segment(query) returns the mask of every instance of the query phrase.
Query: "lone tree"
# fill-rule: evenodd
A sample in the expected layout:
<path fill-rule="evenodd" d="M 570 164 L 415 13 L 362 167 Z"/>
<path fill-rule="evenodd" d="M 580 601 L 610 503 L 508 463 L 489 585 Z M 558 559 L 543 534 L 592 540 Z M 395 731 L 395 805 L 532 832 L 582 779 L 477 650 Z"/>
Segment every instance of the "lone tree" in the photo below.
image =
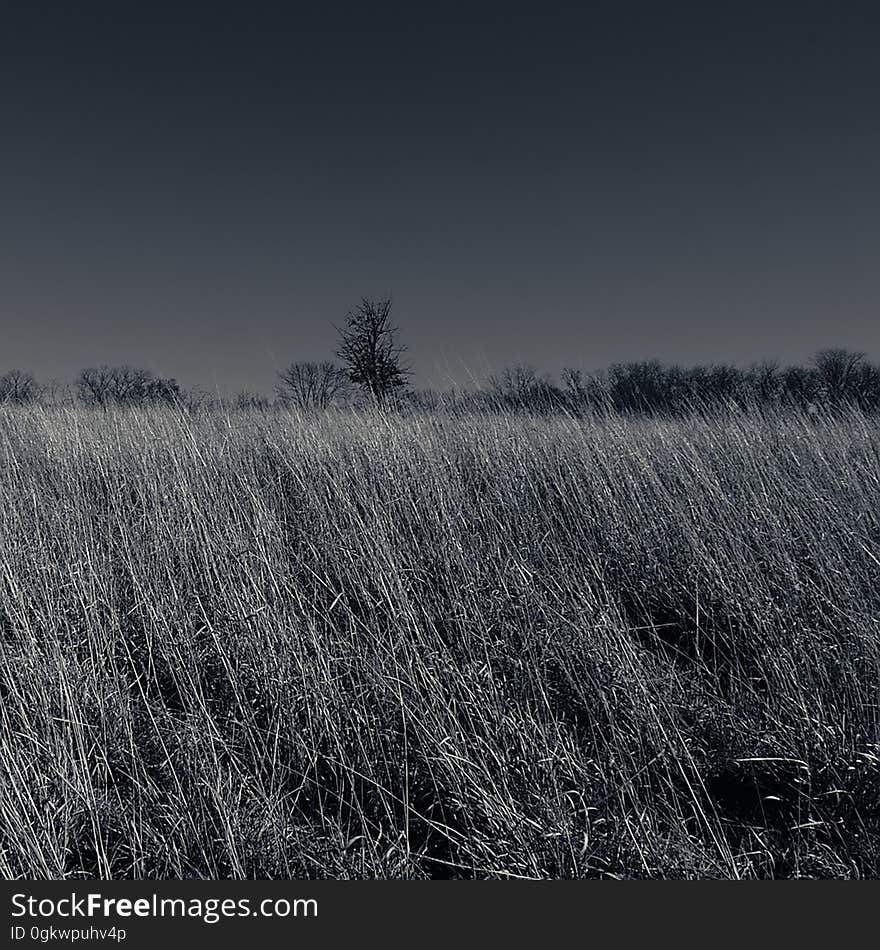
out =
<path fill-rule="evenodd" d="M 402 363 L 402 356 L 406 348 L 396 343 L 397 327 L 390 321 L 391 299 L 375 301 L 363 298 L 359 306 L 348 314 L 345 328 L 338 329 L 340 344 L 336 355 L 344 362 L 349 380 L 371 396 L 377 405 L 383 406 L 391 394 L 406 385 L 411 370 Z"/>
<path fill-rule="evenodd" d="M 294 362 L 278 374 L 280 382 L 277 387 L 277 393 L 282 402 L 304 410 L 328 408 L 336 398 L 344 396 L 348 385 L 348 375 L 346 371 L 329 361 L 318 362 Z"/>

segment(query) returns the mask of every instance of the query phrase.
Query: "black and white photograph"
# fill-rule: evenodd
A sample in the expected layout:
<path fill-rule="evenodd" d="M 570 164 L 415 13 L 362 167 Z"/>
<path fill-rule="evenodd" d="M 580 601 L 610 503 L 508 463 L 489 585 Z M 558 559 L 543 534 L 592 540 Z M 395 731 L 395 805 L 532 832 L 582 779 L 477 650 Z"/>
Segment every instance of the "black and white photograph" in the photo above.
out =
<path fill-rule="evenodd" d="M 27 882 L 291 882 L 354 881 L 505 882 L 514 903 L 518 882 L 868 880 L 880 878 L 880 16 L 877 6 L 824 2 L 500 4 L 111 2 L 11 2 L 0 3 L 0 877 L 14 886 L 23 919 Z M 12 943 L 41 939 L 20 926 Z"/>

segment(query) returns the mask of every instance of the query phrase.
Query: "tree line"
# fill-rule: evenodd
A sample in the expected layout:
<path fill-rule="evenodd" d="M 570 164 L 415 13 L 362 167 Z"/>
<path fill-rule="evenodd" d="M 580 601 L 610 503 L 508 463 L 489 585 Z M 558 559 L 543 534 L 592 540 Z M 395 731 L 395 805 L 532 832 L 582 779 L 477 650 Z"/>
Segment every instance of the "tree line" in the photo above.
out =
<path fill-rule="evenodd" d="M 523 365 L 508 369 L 488 381 L 489 394 L 500 407 L 535 411 L 574 410 L 585 407 L 628 413 L 676 413 L 717 408 L 740 409 L 789 406 L 816 411 L 824 406 L 849 405 L 868 411 L 880 411 L 880 367 L 868 361 L 863 354 L 835 348 L 819 351 L 808 364 L 783 366 L 769 360 L 744 368 L 729 364 L 691 366 L 667 365 L 655 360 L 613 364 L 605 370 L 589 374 L 574 368 L 563 369 L 558 382 Z"/>
<path fill-rule="evenodd" d="M 580 412 L 588 409 L 629 413 L 676 413 L 717 408 L 742 409 L 787 405 L 815 411 L 824 406 L 851 405 L 866 411 L 880 411 L 880 369 L 862 354 L 842 349 L 822 349 L 808 365 L 781 366 L 772 361 L 741 368 L 727 363 L 684 367 L 652 360 L 614 364 L 602 371 L 588 373 L 576 368 L 565 368 L 557 379 L 522 364 L 495 374 L 474 390 L 437 392 L 409 386 L 410 369 L 404 361 L 405 347 L 398 342 L 399 329 L 391 320 L 391 299 L 362 299 L 338 329 L 337 361 L 294 361 L 279 372 L 274 398 L 244 391 L 223 404 L 234 408 L 268 409 L 274 406 L 313 410 L 352 405 L 420 409 L 448 408 L 537 412 Z M 148 370 L 125 365 L 83 368 L 72 387 L 41 386 L 32 374 L 15 369 L 0 376 L 0 404 L 76 402 L 94 408 L 164 405 L 193 409 L 213 407 L 220 401 L 199 390 L 184 390 L 175 379 L 159 376 Z"/>

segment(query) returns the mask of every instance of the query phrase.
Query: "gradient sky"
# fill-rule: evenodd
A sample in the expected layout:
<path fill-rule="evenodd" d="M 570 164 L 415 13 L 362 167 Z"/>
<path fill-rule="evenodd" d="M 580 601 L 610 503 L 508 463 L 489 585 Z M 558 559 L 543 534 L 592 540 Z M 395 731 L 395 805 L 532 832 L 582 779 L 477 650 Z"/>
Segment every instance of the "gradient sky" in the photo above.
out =
<path fill-rule="evenodd" d="M 48 3 L 31 0 L 3 4 L 0 51 L 0 368 L 28 368 L 41 378 L 71 376 L 85 364 L 130 362 L 205 388 L 271 390 L 276 369 L 290 360 L 330 357 L 337 324 L 361 296 L 390 295 L 419 383 L 438 386 L 522 361 L 553 372 L 567 364 L 592 369 L 613 361 L 653 357 L 675 362 L 801 360 L 820 347 L 841 344 L 880 359 L 880 19 L 876 6 L 831 3 L 584 3 L 580 5 L 380 4 Z"/>

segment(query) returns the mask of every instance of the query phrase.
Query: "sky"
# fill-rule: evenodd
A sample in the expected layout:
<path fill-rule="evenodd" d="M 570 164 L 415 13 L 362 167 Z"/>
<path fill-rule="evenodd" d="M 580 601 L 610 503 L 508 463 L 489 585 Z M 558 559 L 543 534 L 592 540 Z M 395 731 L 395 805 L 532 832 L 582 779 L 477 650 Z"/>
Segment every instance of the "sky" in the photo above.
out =
<path fill-rule="evenodd" d="M 129 363 L 214 391 L 272 390 L 277 370 L 291 361 L 333 357 L 335 329 L 361 297 L 389 297 L 418 385 L 461 384 L 519 362 L 550 372 L 650 357 L 677 363 L 805 360 L 820 347 L 842 346 L 880 357 L 880 8 L 850 3 L 716 3 L 444 4 L 127 2 L 65 4 L 4 2 L 0 62 L 0 369 L 29 369 L 41 380 L 72 377 L 85 365 Z"/>

